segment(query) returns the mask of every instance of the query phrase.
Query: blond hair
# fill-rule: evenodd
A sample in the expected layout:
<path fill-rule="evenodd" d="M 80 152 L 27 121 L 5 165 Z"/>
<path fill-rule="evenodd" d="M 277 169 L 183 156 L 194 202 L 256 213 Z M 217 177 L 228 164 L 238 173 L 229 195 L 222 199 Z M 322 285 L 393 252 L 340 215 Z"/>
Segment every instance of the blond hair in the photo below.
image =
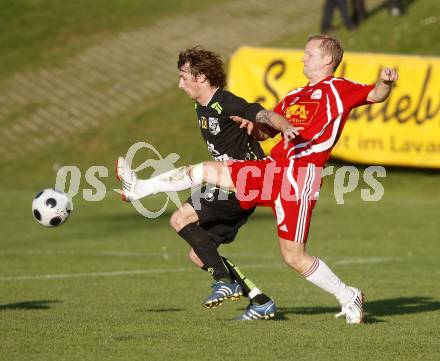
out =
<path fill-rule="evenodd" d="M 334 37 L 327 35 L 320 34 L 318 35 L 313 35 L 308 38 L 307 43 L 313 40 L 320 40 L 321 42 L 319 47 L 323 55 L 328 55 L 332 57 L 333 66 L 333 70 L 336 71 L 337 67 L 338 67 L 342 60 L 344 51 L 340 40 Z"/>

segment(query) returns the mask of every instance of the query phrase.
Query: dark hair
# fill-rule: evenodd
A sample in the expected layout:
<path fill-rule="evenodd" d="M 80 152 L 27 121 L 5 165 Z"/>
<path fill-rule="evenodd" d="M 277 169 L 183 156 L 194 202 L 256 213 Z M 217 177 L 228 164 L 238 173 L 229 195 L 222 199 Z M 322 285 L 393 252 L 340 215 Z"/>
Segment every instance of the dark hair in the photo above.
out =
<path fill-rule="evenodd" d="M 223 62 L 219 55 L 213 52 L 206 50 L 201 46 L 195 46 L 195 47 L 187 49 L 179 53 L 179 58 L 177 64 L 179 70 L 181 70 L 184 65 L 188 63 L 189 65 L 190 71 L 193 76 L 204 75 L 211 85 L 223 89 L 226 85 L 226 76 Z"/>
<path fill-rule="evenodd" d="M 307 43 L 313 40 L 321 40 L 320 49 L 323 55 L 329 55 L 332 57 L 333 65 L 334 72 L 342 61 L 344 51 L 340 40 L 334 37 L 327 35 L 319 35 L 313 35 L 308 38 Z"/>

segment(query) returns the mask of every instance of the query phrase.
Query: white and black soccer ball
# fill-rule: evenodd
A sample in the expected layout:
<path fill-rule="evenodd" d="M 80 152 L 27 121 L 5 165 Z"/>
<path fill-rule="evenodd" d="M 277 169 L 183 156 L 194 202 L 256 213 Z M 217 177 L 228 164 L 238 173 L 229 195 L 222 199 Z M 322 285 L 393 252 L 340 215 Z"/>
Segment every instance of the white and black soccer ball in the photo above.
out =
<path fill-rule="evenodd" d="M 63 192 L 53 189 L 45 189 L 37 193 L 32 203 L 32 213 L 37 222 L 46 227 L 55 227 L 64 223 L 69 217 L 73 208 L 72 203 L 68 195 Z"/>

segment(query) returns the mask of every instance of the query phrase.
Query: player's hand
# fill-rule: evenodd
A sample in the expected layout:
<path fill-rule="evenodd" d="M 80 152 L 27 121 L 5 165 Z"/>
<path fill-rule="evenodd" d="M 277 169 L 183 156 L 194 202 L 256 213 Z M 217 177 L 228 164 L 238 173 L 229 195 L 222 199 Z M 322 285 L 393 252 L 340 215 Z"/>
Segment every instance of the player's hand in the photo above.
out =
<path fill-rule="evenodd" d="M 240 124 L 240 128 L 245 128 L 246 130 L 248 135 L 252 135 L 251 134 L 254 128 L 254 124 L 252 121 L 242 118 L 238 116 L 230 116 L 230 119 L 239 124 Z"/>
<path fill-rule="evenodd" d="M 290 142 L 298 136 L 300 131 L 304 129 L 303 127 L 295 127 L 291 125 L 290 125 L 284 130 L 283 134 L 284 140 L 284 149 L 287 149 Z"/>
<path fill-rule="evenodd" d="M 398 79 L 398 74 L 396 70 L 396 69 L 388 67 L 384 67 L 381 72 L 380 74 L 380 78 L 385 84 L 390 85 L 394 84 Z"/>

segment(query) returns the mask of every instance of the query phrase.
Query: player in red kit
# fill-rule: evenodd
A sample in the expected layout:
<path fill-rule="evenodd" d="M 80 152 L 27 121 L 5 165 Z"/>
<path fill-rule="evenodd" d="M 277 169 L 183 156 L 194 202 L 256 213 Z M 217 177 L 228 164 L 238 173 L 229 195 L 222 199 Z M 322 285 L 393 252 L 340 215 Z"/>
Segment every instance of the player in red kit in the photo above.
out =
<path fill-rule="evenodd" d="M 382 102 L 389 96 L 393 84 L 398 78 L 397 72 L 391 68 L 383 68 L 375 85 L 364 85 L 341 78 L 334 77 L 334 73 L 343 58 L 343 50 L 339 40 L 325 35 L 316 35 L 308 39 L 302 60 L 304 67 L 304 74 L 309 80 L 307 86 L 290 91 L 276 107 L 274 111 L 288 119 L 269 117 L 270 113 L 261 112 L 256 122 L 267 124 L 282 132 L 284 137 L 272 150 L 270 156 L 262 160 L 249 161 L 207 162 L 177 169 L 147 180 L 140 180 L 121 158 L 119 162 L 118 174 L 123 181 L 123 191 L 128 198 L 137 199 L 160 192 L 184 190 L 202 183 L 207 182 L 235 191 L 241 207 L 246 209 L 256 206 L 270 206 L 276 216 L 280 249 L 283 258 L 287 265 L 303 275 L 309 282 L 334 295 L 341 305 L 341 312 L 335 316 L 344 316 L 348 324 L 362 323 L 363 317 L 363 306 L 364 296 L 360 289 L 349 286 L 342 282 L 322 260 L 307 253 L 306 244 L 312 212 L 318 197 L 321 181 L 320 171 L 328 160 L 332 149 L 338 140 L 350 112 L 355 107 L 370 103 Z M 238 117 L 233 117 L 251 132 L 254 124 Z"/>

